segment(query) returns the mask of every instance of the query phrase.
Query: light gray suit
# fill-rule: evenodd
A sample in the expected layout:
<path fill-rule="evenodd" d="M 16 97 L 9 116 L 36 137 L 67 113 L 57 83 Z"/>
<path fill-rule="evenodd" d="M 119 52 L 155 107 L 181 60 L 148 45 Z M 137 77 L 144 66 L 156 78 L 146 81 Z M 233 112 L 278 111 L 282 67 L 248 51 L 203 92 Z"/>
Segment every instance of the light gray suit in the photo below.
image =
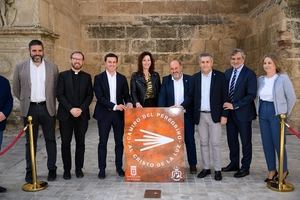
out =
<path fill-rule="evenodd" d="M 58 69 L 56 65 L 44 59 L 45 67 L 45 92 L 46 102 L 36 103 L 31 101 L 31 85 L 37 83 L 31 83 L 30 66 L 30 59 L 21 63 L 17 65 L 14 73 L 13 82 L 13 92 L 20 102 L 20 108 L 22 117 L 23 115 L 24 125 L 28 124 L 27 123 L 27 116 L 32 116 L 33 130 L 33 134 L 34 146 L 37 147 L 37 141 L 39 129 L 39 125 L 43 126 L 42 127 L 43 133 L 46 145 L 47 154 L 48 156 L 47 165 L 49 172 L 54 170 L 56 175 L 56 162 L 57 150 L 56 146 L 55 129 L 56 99 L 56 87 L 58 76 Z M 26 137 L 26 174 L 25 181 L 30 182 L 32 170 L 30 153 L 29 148 L 30 146 L 28 132 L 27 130 Z"/>
<path fill-rule="evenodd" d="M 13 79 L 13 92 L 20 102 L 20 107 L 22 116 L 26 117 L 27 116 L 30 104 L 31 94 L 31 89 L 30 66 L 30 60 L 27 60 L 17 65 L 15 71 Z M 56 65 L 44 59 L 45 64 L 46 76 L 45 87 L 46 103 L 47 109 L 49 113 L 50 116 L 54 116 L 56 112 L 56 99 L 55 101 L 56 93 L 56 87 L 58 75 L 58 69 Z"/>

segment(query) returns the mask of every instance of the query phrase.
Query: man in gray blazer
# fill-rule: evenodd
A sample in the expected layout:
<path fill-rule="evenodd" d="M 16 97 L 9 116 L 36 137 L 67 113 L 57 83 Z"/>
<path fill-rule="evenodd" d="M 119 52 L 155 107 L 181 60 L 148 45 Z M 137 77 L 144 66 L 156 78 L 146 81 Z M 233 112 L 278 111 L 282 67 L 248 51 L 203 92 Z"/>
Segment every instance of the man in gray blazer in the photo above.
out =
<path fill-rule="evenodd" d="M 31 58 L 17 65 L 14 73 L 13 82 L 13 92 L 14 94 L 20 102 L 21 115 L 23 116 L 24 124 L 27 124 L 27 117 L 32 116 L 34 144 L 36 150 L 39 127 L 41 125 L 46 144 L 47 156 L 48 154 L 47 166 L 49 171 L 48 176 L 48 181 L 54 181 L 56 178 L 56 154 L 57 156 L 55 133 L 55 118 L 56 108 L 55 104 L 56 90 L 56 86 L 58 74 L 58 69 L 56 65 L 44 59 L 44 50 L 43 43 L 38 40 L 32 40 L 29 44 L 29 52 Z M 26 137 L 26 172 L 25 181 L 32 184 L 32 171 L 30 154 L 29 149 L 29 135 L 27 130 Z"/>

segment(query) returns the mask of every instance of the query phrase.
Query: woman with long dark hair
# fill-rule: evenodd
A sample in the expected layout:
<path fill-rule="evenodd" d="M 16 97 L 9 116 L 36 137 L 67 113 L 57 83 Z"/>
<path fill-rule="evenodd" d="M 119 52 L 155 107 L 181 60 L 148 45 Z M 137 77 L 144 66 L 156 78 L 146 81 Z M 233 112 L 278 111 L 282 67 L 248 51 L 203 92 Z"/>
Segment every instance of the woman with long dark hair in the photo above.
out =
<path fill-rule="evenodd" d="M 133 105 L 138 108 L 147 107 L 156 107 L 157 105 L 158 97 L 161 85 L 160 77 L 158 73 L 154 71 L 155 67 L 155 62 L 151 53 L 149 52 L 144 52 L 139 55 L 138 60 L 138 71 L 133 73 L 130 81 L 132 101 L 133 101 Z"/>

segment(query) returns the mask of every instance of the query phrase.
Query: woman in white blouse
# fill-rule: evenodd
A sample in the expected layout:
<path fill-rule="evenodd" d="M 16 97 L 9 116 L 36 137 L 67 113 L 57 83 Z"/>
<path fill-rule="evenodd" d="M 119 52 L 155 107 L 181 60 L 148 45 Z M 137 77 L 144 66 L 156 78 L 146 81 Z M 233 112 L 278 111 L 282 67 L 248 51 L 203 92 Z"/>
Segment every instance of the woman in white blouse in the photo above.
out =
<path fill-rule="evenodd" d="M 263 59 L 263 68 L 266 74 L 258 78 L 258 100 L 257 105 L 261 135 L 263 147 L 268 169 L 268 175 L 264 182 L 268 182 L 272 180 L 277 176 L 276 163 L 276 152 L 279 157 L 279 152 L 280 124 L 280 120 L 278 115 L 283 114 L 289 115 L 296 101 L 296 97 L 292 83 L 287 74 L 281 73 L 279 60 L 275 54 L 266 54 Z M 287 165 L 287 155 L 284 147 L 284 151 L 283 176 L 285 179 L 288 174 Z"/>

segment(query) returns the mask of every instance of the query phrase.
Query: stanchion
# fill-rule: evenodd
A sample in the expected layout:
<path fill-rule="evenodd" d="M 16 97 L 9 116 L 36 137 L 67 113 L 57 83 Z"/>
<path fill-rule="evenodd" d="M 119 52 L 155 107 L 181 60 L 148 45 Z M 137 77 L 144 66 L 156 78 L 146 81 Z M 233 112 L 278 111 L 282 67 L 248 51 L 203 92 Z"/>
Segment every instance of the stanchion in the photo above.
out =
<path fill-rule="evenodd" d="M 289 192 L 294 190 L 294 188 L 293 184 L 289 183 L 287 183 L 283 176 L 283 171 L 284 153 L 285 135 L 285 122 L 286 116 L 285 114 L 281 114 L 280 117 L 281 121 L 280 122 L 280 146 L 279 165 L 279 177 L 277 181 L 271 181 L 267 183 L 267 187 L 271 189 L 272 190 L 280 192 Z"/>
<path fill-rule="evenodd" d="M 31 159 L 32 173 L 32 183 L 27 183 L 23 185 L 22 189 L 27 192 L 34 192 L 39 191 L 45 189 L 48 185 L 48 183 L 43 181 L 38 181 L 37 178 L 36 167 L 36 163 L 34 147 L 33 133 L 32 122 L 32 117 L 30 116 L 28 117 L 29 127 L 29 132 L 30 150 Z"/>

